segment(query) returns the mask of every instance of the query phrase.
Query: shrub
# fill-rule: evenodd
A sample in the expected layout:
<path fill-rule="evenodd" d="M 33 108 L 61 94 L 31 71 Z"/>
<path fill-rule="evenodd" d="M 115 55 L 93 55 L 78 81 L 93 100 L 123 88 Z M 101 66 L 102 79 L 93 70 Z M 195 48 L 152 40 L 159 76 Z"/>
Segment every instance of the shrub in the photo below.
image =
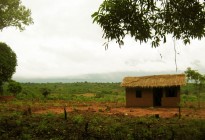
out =
<path fill-rule="evenodd" d="M 22 91 L 22 88 L 20 83 L 12 80 L 10 82 L 9 80 L 8 89 L 7 90 L 15 96 Z"/>
<path fill-rule="evenodd" d="M 44 97 L 46 98 L 51 92 L 51 90 L 47 88 L 41 88 L 41 92 Z"/>
<path fill-rule="evenodd" d="M 77 115 L 72 118 L 72 119 L 74 123 L 79 124 L 83 123 L 84 121 L 84 117 L 81 115 Z"/>

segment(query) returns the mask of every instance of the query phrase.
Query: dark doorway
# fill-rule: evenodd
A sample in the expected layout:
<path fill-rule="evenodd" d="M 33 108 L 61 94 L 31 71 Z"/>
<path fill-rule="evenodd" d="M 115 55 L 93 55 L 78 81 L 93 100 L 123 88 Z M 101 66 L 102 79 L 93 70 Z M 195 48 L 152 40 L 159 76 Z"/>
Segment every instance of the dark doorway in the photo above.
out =
<path fill-rule="evenodd" d="M 163 88 L 153 88 L 153 106 L 161 106 L 161 100 L 163 93 Z"/>

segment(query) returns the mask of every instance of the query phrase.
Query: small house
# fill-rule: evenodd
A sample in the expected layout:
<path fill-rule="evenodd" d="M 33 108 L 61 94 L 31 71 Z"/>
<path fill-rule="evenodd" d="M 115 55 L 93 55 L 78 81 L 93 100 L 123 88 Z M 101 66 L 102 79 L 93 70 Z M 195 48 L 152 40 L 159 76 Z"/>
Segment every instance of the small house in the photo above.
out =
<path fill-rule="evenodd" d="M 126 95 L 126 107 L 153 107 L 151 106 L 157 107 L 155 106 L 162 107 L 178 107 L 180 102 L 180 87 L 186 84 L 185 75 L 183 74 L 177 74 L 173 75 L 155 75 L 151 76 L 135 77 L 125 77 L 122 82 L 120 86 L 125 87 Z"/>

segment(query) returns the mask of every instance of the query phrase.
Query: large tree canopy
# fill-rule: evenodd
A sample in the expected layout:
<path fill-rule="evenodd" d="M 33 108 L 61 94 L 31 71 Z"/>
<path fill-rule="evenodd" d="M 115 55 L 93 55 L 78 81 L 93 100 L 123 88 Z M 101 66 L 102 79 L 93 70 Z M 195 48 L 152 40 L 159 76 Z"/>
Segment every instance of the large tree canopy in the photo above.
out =
<path fill-rule="evenodd" d="M 2 92 L 1 89 L 2 91 L 2 86 L 3 82 L 5 82 L 9 80 L 10 80 L 16 69 L 15 69 L 17 65 L 17 62 L 16 55 L 9 46 L 6 45 L 8 44 L 2 43 L 0 41 L 0 92 Z"/>
<path fill-rule="evenodd" d="M 170 34 L 172 35 L 172 37 L 178 40 L 183 40 L 184 44 L 190 43 L 190 39 L 200 39 L 205 36 L 205 4 L 197 0 L 105 0 L 100 6 L 97 12 L 93 13 L 92 17 L 94 22 L 100 25 L 104 32 L 103 37 L 109 41 L 114 40 L 120 45 L 124 44 L 123 40 L 126 35 L 130 35 L 135 38 L 136 41 L 145 42 L 152 41 L 152 47 L 158 47 L 161 41 L 166 42 L 166 36 Z"/>
<path fill-rule="evenodd" d="M 31 11 L 24 6 L 22 5 L 20 0 L 0 0 L 0 30 L 2 30 L 6 27 L 13 26 L 21 30 L 24 30 L 25 26 L 33 23 L 33 21 L 31 17 Z"/>

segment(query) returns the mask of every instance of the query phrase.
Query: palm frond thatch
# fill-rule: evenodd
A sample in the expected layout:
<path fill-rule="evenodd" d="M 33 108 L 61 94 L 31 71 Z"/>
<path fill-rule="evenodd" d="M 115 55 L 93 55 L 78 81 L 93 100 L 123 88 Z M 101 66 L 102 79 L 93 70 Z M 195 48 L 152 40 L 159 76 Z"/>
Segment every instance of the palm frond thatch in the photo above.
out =
<path fill-rule="evenodd" d="M 126 77 L 124 78 L 122 83 L 121 84 L 122 87 L 140 87 L 144 88 L 151 87 L 166 87 L 177 86 L 181 86 L 186 84 L 185 75 L 183 74 L 178 74 L 172 75 L 166 74 L 168 75 L 155 75 L 151 76 L 135 77 Z"/>

